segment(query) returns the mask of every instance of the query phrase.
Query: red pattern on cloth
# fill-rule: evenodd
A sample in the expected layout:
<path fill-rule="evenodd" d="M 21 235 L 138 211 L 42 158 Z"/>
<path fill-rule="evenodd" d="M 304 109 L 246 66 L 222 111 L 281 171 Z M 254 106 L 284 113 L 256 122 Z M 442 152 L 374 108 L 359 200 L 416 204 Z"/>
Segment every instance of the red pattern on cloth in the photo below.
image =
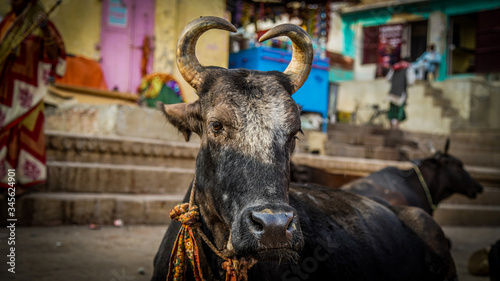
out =
<path fill-rule="evenodd" d="M 24 175 L 34 180 L 39 179 L 41 175 L 41 171 L 40 170 L 35 163 L 29 160 L 26 160 L 24 163 L 23 167 L 22 167 Z"/>
<path fill-rule="evenodd" d="M 19 89 L 19 93 L 18 97 L 19 103 L 23 108 L 29 108 L 32 104 L 33 99 L 33 95 L 32 94 L 28 88 L 22 88 L 24 89 Z"/>
<path fill-rule="evenodd" d="M 8 188 L 6 173 L 7 169 L 18 169 L 16 175 L 17 185 L 26 187 L 46 181 L 46 170 L 45 141 L 43 133 L 44 114 L 43 97 L 46 92 L 46 85 L 50 76 L 63 75 L 65 67 L 65 50 L 61 35 L 49 20 L 46 25 L 51 38 L 46 38 L 41 30 L 37 29 L 23 40 L 17 49 L 12 51 L 0 68 L 0 162 L 1 160 L 0 186 Z M 16 18 L 15 14 L 9 13 L 0 24 L 0 38 L 4 39 L 11 35 L 18 36 L 19 31 L 15 25 L 24 24 L 22 17 Z M 51 58 L 47 52 L 47 47 L 57 44 L 58 58 Z M 9 44 L 10 42 L 0 40 L 0 44 Z"/>

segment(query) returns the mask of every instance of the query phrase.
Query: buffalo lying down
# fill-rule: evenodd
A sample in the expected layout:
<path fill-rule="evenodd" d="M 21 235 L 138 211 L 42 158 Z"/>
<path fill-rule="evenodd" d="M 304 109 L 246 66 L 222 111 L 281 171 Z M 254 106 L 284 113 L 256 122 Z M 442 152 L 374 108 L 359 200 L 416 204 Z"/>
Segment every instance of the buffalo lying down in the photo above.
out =
<path fill-rule="evenodd" d="M 196 161 L 196 170 L 193 198 L 200 211 L 201 230 L 220 252 L 233 260 L 254 259 L 258 262 L 248 270 L 248 280 L 454 280 L 457 274 L 443 232 L 430 216 L 418 208 L 404 207 L 387 207 L 369 199 L 342 191 L 316 186 L 290 184 L 290 157 L 295 145 L 295 136 L 300 130 L 299 108 L 291 96 L 306 80 L 312 65 L 312 49 L 310 39 L 300 27 L 288 24 L 275 27 L 263 36 L 262 40 L 284 35 L 290 37 L 293 43 L 293 58 L 284 73 L 274 71 L 264 72 L 242 69 L 231 70 L 215 67 L 202 67 L 194 55 L 196 41 L 202 33 L 212 28 L 235 31 L 234 27 L 225 20 L 212 17 L 202 17 L 190 23 L 183 32 L 178 44 L 177 61 L 181 74 L 197 91 L 199 100 L 190 104 L 163 105 L 162 109 L 168 121 L 174 125 L 188 138 L 193 131 L 201 137 L 201 146 Z M 196 230 L 194 235 L 197 241 L 203 278 L 207 280 L 224 280 L 226 272 L 222 270 L 223 259 L 216 255 Z M 171 222 L 154 260 L 154 280 L 165 280 L 169 269 L 169 260 L 176 236 L 181 226 L 180 222 Z M 190 266 L 185 273 L 187 280 L 195 280 Z M 190 197 L 191 191 L 187 192 L 185 203 Z"/>
<path fill-rule="evenodd" d="M 432 157 L 421 160 L 414 161 L 417 168 L 406 170 L 402 170 L 395 167 L 388 167 L 369 175 L 369 176 L 356 180 L 341 187 L 340 189 L 362 195 L 377 200 L 384 200 L 392 205 L 416 206 L 423 209 L 428 213 L 432 215 L 435 208 L 440 202 L 455 193 L 462 194 L 471 198 L 475 198 L 477 194 L 482 192 L 483 187 L 464 170 L 462 162 L 448 153 L 449 143 L 449 139 L 445 146 L 444 152 L 436 152 Z M 420 179 L 417 172 L 420 171 L 422 178 Z"/>

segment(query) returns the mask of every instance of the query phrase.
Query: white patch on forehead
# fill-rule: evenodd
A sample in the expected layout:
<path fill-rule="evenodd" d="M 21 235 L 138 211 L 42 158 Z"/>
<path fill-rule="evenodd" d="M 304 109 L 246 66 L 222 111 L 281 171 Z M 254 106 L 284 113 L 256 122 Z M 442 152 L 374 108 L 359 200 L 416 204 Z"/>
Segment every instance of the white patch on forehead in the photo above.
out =
<path fill-rule="evenodd" d="M 273 142 L 276 141 L 278 145 L 285 145 L 290 129 L 290 122 L 294 119 L 289 109 L 290 101 L 284 100 L 283 97 L 272 95 L 267 95 L 264 93 L 261 99 L 251 99 L 245 104 L 246 108 L 241 109 L 245 114 L 245 125 L 240 134 L 241 138 L 239 141 L 239 151 L 247 155 L 257 159 L 265 163 L 271 163 L 274 157 Z"/>

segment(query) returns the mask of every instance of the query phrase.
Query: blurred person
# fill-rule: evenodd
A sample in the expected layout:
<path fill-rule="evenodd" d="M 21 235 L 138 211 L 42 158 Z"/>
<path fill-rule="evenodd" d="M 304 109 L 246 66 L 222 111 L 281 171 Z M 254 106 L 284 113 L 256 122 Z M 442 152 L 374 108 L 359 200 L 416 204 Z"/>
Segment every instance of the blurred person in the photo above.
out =
<path fill-rule="evenodd" d="M 0 54 L 3 58 L 0 62 L 0 183 L 1 187 L 9 187 L 7 173 L 8 169 L 15 169 L 16 175 L 16 193 L 22 193 L 30 186 L 45 182 L 46 178 L 46 167 L 45 140 L 43 131 L 44 117 L 44 110 L 43 99 L 49 79 L 56 75 L 63 76 L 65 69 L 65 51 L 62 39 L 54 24 L 50 22 L 41 4 L 36 0 L 10 0 L 11 10 L 0 23 Z M 20 45 L 15 44 L 21 40 Z"/>
<path fill-rule="evenodd" d="M 391 84 L 390 92 L 387 98 L 390 102 L 390 106 L 387 115 L 391 125 L 391 129 L 399 129 L 399 123 L 407 119 L 406 118 L 405 109 L 407 97 L 407 87 L 411 85 L 415 82 L 415 76 L 413 68 L 411 66 L 409 57 L 405 57 L 400 61 L 394 64 L 389 71 L 386 78 Z"/>
<path fill-rule="evenodd" d="M 436 76 L 436 70 L 439 65 L 441 60 L 441 55 L 435 50 L 435 46 L 436 45 L 432 44 L 428 46 L 428 50 L 425 52 L 415 61 L 414 66 L 416 68 L 419 70 L 419 78 L 426 80 L 433 80 Z"/>
<path fill-rule="evenodd" d="M 385 43 L 383 47 L 378 52 L 378 62 L 376 72 L 376 77 L 385 77 L 389 71 L 396 60 L 396 55 L 394 47 L 387 43 Z"/>

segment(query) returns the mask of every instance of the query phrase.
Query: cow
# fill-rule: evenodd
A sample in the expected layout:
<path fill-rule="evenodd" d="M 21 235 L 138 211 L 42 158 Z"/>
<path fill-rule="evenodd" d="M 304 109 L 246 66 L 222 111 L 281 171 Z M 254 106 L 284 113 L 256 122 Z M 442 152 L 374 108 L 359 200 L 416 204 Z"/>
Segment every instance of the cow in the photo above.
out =
<path fill-rule="evenodd" d="M 489 273 L 491 281 L 500 281 L 500 240 L 497 240 L 495 244 L 491 246 L 491 248 L 488 254 Z"/>
<path fill-rule="evenodd" d="M 306 80 L 311 68 L 313 56 L 311 40 L 302 28 L 291 24 L 278 25 L 262 36 L 261 41 L 280 36 L 287 36 L 292 40 L 293 54 L 288 67 L 283 71 L 261 71 L 201 66 L 195 55 L 195 46 L 199 37 L 210 28 L 236 32 L 235 27 L 225 20 L 215 17 L 201 17 L 189 23 L 181 34 L 177 48 L 177 65 L 182 76 L 196 91 L 199 99 L 189 104 L 159 105 L 166 119 L 180 131 L 188 141 L 193 132 L 200 136 L 200 149 L 195 162 L 195 175 L 183 202 L 193 202 L 199 209 L 199 220 L 194 236 L 198 246 L 200 267 L 204 280 L 223 280 L 227 274 L 225 256 L 237 261 L 258 261 L 237 280 L 408 280 L 456 280 L 455 266 L 442 230 L 429 215 L 417 208 L 387 206 L 358 195 L 321 186 L 290 184 L 290 158 L 295 146 L 296 134 L 301 131 L 300 109 L 291 97 Z M 174 220 L 167 229 L 154 260 L 153 280 L 165 280 L 169 270 L 171 254 L 179 231 L 186 226 Z M 185 272 L 185 280 L 196 280 L 189 265 Z"/>
<path fill-rule="evenodd" d="M 362 195 L 377 200 L 383 200 L 392 205 L 399 205 L 419 207 L 432 215 L 438 204 L 443 200 L 455 193 L 462 194 L 470 198 L 476 198 L 477 194 L 482 193 L 483 187 L 464 169 L 462 161 L 448 153 L 450 142 L 448 138 L 443 152 L 439 151 L 435 152 L 433 156 L 422 160 L 414 160 L 414 168 L 405 170 L 394 167 L 387 167 L 371 174 L 366 177 L 355 180 L 342 186 L 340 189 Z"/>

